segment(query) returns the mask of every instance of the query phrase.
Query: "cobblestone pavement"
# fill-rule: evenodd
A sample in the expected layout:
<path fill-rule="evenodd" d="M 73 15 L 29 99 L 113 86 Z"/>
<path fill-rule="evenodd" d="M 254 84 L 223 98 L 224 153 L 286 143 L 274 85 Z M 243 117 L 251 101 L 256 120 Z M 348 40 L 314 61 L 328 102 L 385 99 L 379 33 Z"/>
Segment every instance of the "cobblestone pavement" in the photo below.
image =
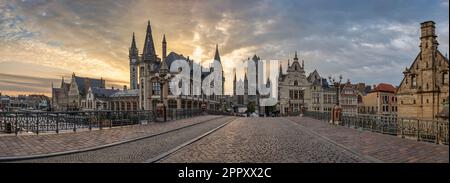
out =
<path fill-rule="evenodd" d="M 269 163 L 282 162 L 303 162 L 312 163 L 319 162 L 323 163 L 342 162 L 371 162 L 370 159 L 341 147 L 305 130 L 304 128 L 297 124 L 284 118 L 239 118 L 210 135 L 184 148 L 160 161 L 161 162 L 234 162 L 240 163 L 243 162 L 265 162 Z"/>
<path fill-rule="evenodd" d="M 172 132 L 152 137 L 115 146 L 113 146 L 96 150 L 73 154 L 28 160 L 18 161 L 16 162 L 35 163 L 81 163 L 85 162 L 96 163 L 140 163 L 157 156 L 174 148 L 223 124 L 233 119 L 233 117 L 224 117 L 182 129 Z"/>
<path fill-rule="evenodd" d="M 103 145 L 109 144 L 141 137 L 159 133 L 194 124 L 204 121 L 220 117 L 221 116 L 206 115 L 208 116 L 203 116 L 162 123 L 152 123 L 145 125 L 137 125 L 121 127 L 116 128 L 72 133 L 54 134 L 27 135 L 11 136 L 4 136 L 0 137 L 0 157 L 12 157 L 34 155 L 38 155 L 82 149 L 96 147 Z"/>
<path fill-rule="evenodd" d="M 290 119 L 302 126 L 302 128 L 310 130 L 335 142 L 361 154 L 375 158 L 384 162 L 394 162 L 398 163 L 405 162 L 424 162 L 449 163 L 449 146 L 445 145 L 441 145 L 425 142 L 421 142 L 410 139 L 405 139 L 395 136 L 359 130 L 340 126 L 334 126 L 324 122 L 310 118 L 302 117 L 291 117 Z"/>

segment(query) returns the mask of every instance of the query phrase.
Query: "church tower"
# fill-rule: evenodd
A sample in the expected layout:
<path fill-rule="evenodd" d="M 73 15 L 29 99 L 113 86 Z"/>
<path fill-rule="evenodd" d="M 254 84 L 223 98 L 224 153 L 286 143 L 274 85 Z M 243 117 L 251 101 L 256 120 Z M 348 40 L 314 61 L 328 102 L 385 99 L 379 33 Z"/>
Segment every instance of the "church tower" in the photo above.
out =
<path fill-rule="evenodd" d="M 410 67 L 405 68 L 403 73 L 404 77 L 396 93 L 398 101 L 397 104 L 398 109 L 397 114 L 400 117 L 408 117 L 424 119 L 433 119 L 440 118 L 444 108 L 444 103 L 448 104 L 449 88 L 448 74 L 449 72 L 448 68 L 449 62 L 447 58 L 440 53 L 438 46 L 437 36 L 435 32 L 435 23 L 432 21 L 427 21 L 420 24 L 420 51 L 416 58 L 412 63 Z"/>
<path fill-rule="evenodd" d="M 133 33 L 131 46 L 129 50 L 129 55 L 130 73 L 130 89 L 135 90 L 133 89 L 138 89 L 138 74 L 139 54 L 138 48 L 136 47 L 135 34 Z"/>
<path fill-rule="evenodd" d="M 139 75 L 140 79 L 140 88 L 139 86 L 140 92 L 140 109 L 151 110 L 152 107 L 150 99 L 152 95 L 152 82 L 148 79 L 150 75 L 157 71 L 157 65 L 160 64 L 157 57 L 155 50 L 150 22 L 148 21 L 144 45 L 140 65 Z"/>

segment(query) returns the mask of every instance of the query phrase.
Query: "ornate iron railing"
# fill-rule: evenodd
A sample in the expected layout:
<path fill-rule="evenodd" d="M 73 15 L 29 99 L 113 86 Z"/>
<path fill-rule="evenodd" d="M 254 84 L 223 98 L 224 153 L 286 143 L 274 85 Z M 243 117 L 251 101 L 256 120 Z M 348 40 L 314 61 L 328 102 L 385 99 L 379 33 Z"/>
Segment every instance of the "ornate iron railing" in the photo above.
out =
<path fill-rule="evenodd" d="M 122 126 L 140 124 L 147 124 L 151 122 L 156 122 L 163 121 L 163 113 L 160 111 L 143 110 L 141 111 L 81 111 L 59 112 L 0 112 L 0 134 L 5 133 L 13 133 L 17 135 L 23 133 L 35 133 L 35 134 L 52 132 L 57 133 L 71 131 L 89 130 L 106 128 L 110 128 L 118 126 Z M 201 109 L 185 109 L 181 110 L 173 109 L 167 109 L 166 113 L 168 121 L 182 119 L 197 116 L 202 114 Z"/>
<path fill-rule="evenodd" d="M 395 116 L 374 115 L 362 114 L 347 114 L 343 113 L 338 125 L 369 131 L 398 136 L 405 138 L 411 138 L 416 139 L 419 141 L 425 141 L 449 145 L 449 121 L 441 119 L 431 120 L 407 118 L 402 118 Z M 304 116 L 310 117 L 327 122 L 330 122 L 331 116 L 331 112 L 321 112 L 307 111 Z"/>

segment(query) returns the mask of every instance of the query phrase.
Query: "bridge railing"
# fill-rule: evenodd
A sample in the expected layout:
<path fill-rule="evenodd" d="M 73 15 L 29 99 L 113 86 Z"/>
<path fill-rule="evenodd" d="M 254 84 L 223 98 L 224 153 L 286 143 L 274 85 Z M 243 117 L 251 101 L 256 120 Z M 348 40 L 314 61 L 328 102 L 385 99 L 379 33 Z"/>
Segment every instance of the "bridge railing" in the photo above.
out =
<path fill-rule="evenodd" d="M 411 138 L 420 141 L 425 141 L 449 145 L 449 120 L 437 119 L 433 120 L 409 118 L 402 118 L 395 116 L 360 114 L 347 114 L 343 113 L 340 122 L 339 120 L 339 125 L 369 131 L 399 136 L 403 138 Z M 308 111 L 303 115 L 327 122 L 329 122 L 331 118 L 331 112 L 322 112 Z"/>
<path fill-rule="evenodd" d="M 147 124 L 151 122 L 159 122 L 163 121 L 163 115 L 162 111 L 144 110 L 138 111 L 79 111 L 57 112 L 0 112 L 0 134 L 5 133 L 13 133 L 17 135 L 23 133 L 35 133 L 35 134 L 52 132 L 57 133 L 71 131 L 75 132 L 79 131 L 97 129 L 110 128 L 120 126 L 140 124 Z M 202 109 L 167 109 L 166 113 L 167 117 L 167 121 L 175 120 L 193 117 L 203 114 Z"/>

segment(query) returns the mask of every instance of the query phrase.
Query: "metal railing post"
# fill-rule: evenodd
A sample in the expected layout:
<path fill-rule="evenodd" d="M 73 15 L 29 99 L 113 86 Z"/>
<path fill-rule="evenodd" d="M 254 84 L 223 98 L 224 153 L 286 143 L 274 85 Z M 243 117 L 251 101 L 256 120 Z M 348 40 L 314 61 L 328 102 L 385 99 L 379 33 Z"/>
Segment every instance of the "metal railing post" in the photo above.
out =
<path fill-rule="evenodd" d="M 15 119 L 15 124 L 14 129 L 16 137 L 18 134 L 18 118 L 17 120 L 18 114 L 16 114 Z"/>
<path fill-rule="evenodd" d="M 404 138 L 405 138 L 404 133 L 404 119 L 400 119 L 401 121 L 400 127 L 401 131 L 401 137 Z"/>
<path fill-rule="evenodd" d="M 417 133 L 416 131 L 417 135 L 416 133 L 417 137 L 417 141 L 420 141 L 420 123 L 419 125 L 420 121 L 420 120 L 417 119 L 417 127 L 416 125 L 417 129 Z"/>
<path fill-rule="evenodd" d="M 37 116 L 36 123 L 36 133 L 38 136 L 39 132 L 39 122 L 40 122 L 38 117 Z"/>
<path fill-rule="evenodd" d="M 56 132 L 58 135 L 59 131 L 59 119 L 60 121 L 59 113 L 57 113 L 56 126 Z"/>
<path fill-rule="evenodd" d="M 77 117 L 78 113 L 76 113 L 76 115 L 74 117 L 75 120 L 73 122 L 73 132 L 76 132 L 76 125 L 78 118 Z"/>
<path fill-rule="evenodd" d="M 439 128 L 440 124 L 439 126 L 440 121 L 436 121 L 435 125 L 436 123 L 435 132 L 436 130 L 435 135 L 435 143 L 438 144 L 439 144 L 439 130 L 440 132 Z"/>

